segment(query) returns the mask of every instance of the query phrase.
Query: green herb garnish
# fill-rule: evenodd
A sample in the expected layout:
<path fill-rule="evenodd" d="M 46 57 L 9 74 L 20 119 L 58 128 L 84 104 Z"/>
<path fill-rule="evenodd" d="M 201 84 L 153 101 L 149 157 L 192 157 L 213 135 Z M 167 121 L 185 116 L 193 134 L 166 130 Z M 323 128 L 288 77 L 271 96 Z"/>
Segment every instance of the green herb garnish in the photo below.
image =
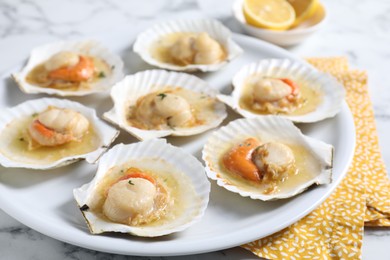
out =
<path fill-rule="evenodd" d="M 99 78 L 103 78 L 107 76 L 105 74 L 102 70 L 98 75 Z"/>
<path fill-rule="evenodd" d="M 161 98 L 162 101 L 167 95 L 165 93 L 161 93 L 156 96 L 162 97 Z"/>
<path fill-rule="evenodd" d="M 36 117 L 38 114 L 39 113 L 34 113 L 33 112 L 32 117 Z"/>
<path fill-rule="evenodd" d="M 130 185 L 134 185 L 134 184 L 130 179 L 128 182 Z"/>

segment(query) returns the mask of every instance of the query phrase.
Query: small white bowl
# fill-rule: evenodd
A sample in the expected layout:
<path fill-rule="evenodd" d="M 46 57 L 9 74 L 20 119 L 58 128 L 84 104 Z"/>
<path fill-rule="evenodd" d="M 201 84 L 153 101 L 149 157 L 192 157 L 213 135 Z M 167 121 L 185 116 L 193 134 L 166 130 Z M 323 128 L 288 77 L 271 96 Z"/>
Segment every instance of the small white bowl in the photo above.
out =
<path fill-rule="evenodd" d="M 267 29 L 263 29 L 250 25 L 247 23 L 243 13 L 243 8 L 244 0 L 236 0 L 233 5 L 233 14 L 234 16 L 245 32 L 257 38 L 259 38 L 274 44 L 281 46 L 288 46 L 295 45 L 302 42 L 304 40 L 320 29 L 323 26 L 326 19 L 326 13 L 325 8 L 320 2 L 316 11 L 310 18 L 299 25 L 291 29 L 284 31 L 271 30 Z"/>

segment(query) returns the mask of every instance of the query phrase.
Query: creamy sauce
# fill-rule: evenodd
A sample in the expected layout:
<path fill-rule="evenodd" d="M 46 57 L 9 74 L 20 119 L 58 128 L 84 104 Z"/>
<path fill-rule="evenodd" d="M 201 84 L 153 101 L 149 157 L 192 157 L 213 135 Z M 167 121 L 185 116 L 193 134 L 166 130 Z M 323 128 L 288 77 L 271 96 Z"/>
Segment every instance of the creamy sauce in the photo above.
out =
<path fill-rule="evenodd" d="M 151 45 L 150 50 L 151 56 L 155 59 L 160 61 L 164 63 L 168 63 L 173 64 L 179 66 L 183 66 L 183 64 L 178 64 L 172 57 L 169 50 L 175 43 L 176 42 L 183 37 L 194 36 L 194 37 L 198 35 L 197 33 L 185 32 L 177 32 L 175 33 L 171 33 L 161 37 Z M 224 56 L 225 56 L 222 60 L 224 60 L 226 56 L 226 51 L 222 45 L 220 43 L 220 45 L 224 52 Z"/>
<path fill-rule="evenodd" d="M 302 115 L 307 114 L 314 111 L 321 104 L 323 100 L 323 94 L 320 89 L 320 87 L 315 85 L 311 85 L 306 81 L 298 79 L 293 79 L 299 87 L 300 91 L 299 97 L 297 101 L 293 104 L 292 109 L 288 112 L 279 111 L 275 114 L 298 115 Z M 249 82 L 258 77 L 264 77 L 260 74 L 254 74 L 249 77 L 244 84 L 240 98 L 239 105 L 241 108 L 256 114 L 269 114 L 260 111 L 253 106 L 254 104 L 252 90 L 252 86 Z"/>
<path fill-rule="evenodd" d="M 168 87 L 157 92 L 155 92 L 157 96 L 160 93 L 169 93 L 177 95 L 184 98 L 188 102 L 191 107 L 191 112 L 195 119 L 190 125 L 182 126 L 186 128 L 209 124 L 218 118 L 215 112 L 215 108 L 217 101 L 215 98 L 211 97 L 206 94 L 199 92 L 192 91 L 184 88 L 176 87 Z M 127 120 L 129 124 L 140 129 L 153 129 L 160 130 L 175 129 L 179 129 L 182 127 L 175 127 L 173 128 L 164 122 L 159 125 L 152 126 L 147 122 L 143 122 L 139 120 L 136 116 L 136 111 L 137 107 L 133 105 L 128 105 L 129 108 L 127 112 Z"/>
<path fill-rule="evenodd" d="M 160 219 L 141 225 L 142 226 L 156 226 L 163 225 L 172 221 L 181 216 L 184 212 L 189 210 L 192 205 L 201 203 L 200 199 L 196 193 L 191 183 L 191 180 L 187 176 L 165 161 L 161 159 L 148 158 L 144 158 L 136 161 L 130 161 L 123 165 L 116 166 L 110 169 L 109 170 L 104 177 L 96 186 L 93 193 L 94 194 L 93 198 L 89 200 L 88 205 L 90 209 L 101 218 L 109 222 L 111 222 L 102 212 L 103 205 L 109 188 L 118 181 L 121 177 L 126 176 L 126 170 L 131 167 L 138 168 L 143 172 L 151 176 L 156 180 L 157 184 L 164 186 L 169 196 L 170 202 L 167 206 L 165 213 Z M 195 209 L 200 207 L 192 207 Z"/>
<path fill-rule="evenodd" d="M 277 191 L 272 194 L 276 194 L 280 191 L 287 192 L 291 191 L 303 183 L 307 182 L 313 178 L 321 169 L 321 165 L 317 161 L 316 157 L 314 156 L 301 145 L 285 143 L 286 142 L 281 142 L 289 147 L 293 152 L 295 159 L 295 164 L 298 170 L 295 175 L 290 175 L 284 182 L 277 184 Z M 221 156 L 218 167 L 219 167 L 218 172 L 223 175 L 223 178 L 233 185 L 238 187 L 242 190 L 249 191 L 257 194 L 260 193 L 265 193 L 267 186 L 262 184 L 247 180 L 236 174 L 229 172 L 224 166 L 222 162 L 222 158 L 224 154 L 230 150 L 234 145 L 226 148 L 226 152 Z M 241 139 L 245 140 L 246 138 Z"/>
<path fill-rule="evenodd" d="M 49 79 L 48 76 L 49 71 L 45 69 L 44 63 L 38 65 L 31 70 L 26 77 L 26 81 L 31 84 L 34 85 L 46 88 L 51 88 L 60 89 L 65 91 L 86 90 L 90 89 L 92 84 L 104 78 L 109 76 L 112 72 L 112 68 L 103 60 L 99 58 L 87 56 L 86 57 L 92 58 L 94 65 L 95 69 L 93 77 L 87 81 L 77 82 L 69 82 Z"/>
<path fill-rule="evenodd" d="M 42 146 L 38 148 L 31 150 L 28 149 L 28 141 L 29 137 L 27 131 L 28 125 L 35 119 L 34 115 L 14 120 L 10 123 L 7 126 L 0 134 L 0 138 L 1 142 L 0 151 L 4 156 L 13 160 L 31 164 L 48 164 L 63 158 L 87 153 L 94 151 L 99 147 L 101 142 L 98 135 L 91 124 L 87 133 L 85 134 L 80 142 L 73 141 L 65 144 L 53 147 L 46 147 Z"/>

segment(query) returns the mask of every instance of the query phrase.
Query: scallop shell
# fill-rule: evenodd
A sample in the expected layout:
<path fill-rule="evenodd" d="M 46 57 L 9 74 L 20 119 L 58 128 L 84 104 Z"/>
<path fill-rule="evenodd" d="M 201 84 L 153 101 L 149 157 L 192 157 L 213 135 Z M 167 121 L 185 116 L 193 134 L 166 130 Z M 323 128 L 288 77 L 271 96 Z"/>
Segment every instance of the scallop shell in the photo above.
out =
<path fill-rule="evenodd" d="M 113 147 L 110 151 L 103 155 L 99 162 L 99 166 L 96 175 L 92 181 L 73 191 L 74 196 L 89 227 L 91 233 L 96 234 L 107 232 L 114 232 L 129 233 L 138 236 L 152 237 L 159 236 L 181 231 L 187 228 L 201 219 L 208 205 L 210 189 L 210 184 L 205 174 L 202 164 L 194 157 L 181 149 L 168 144 L 162 139 L 155 139 L 127 145 L 119 144 Z M 95 187 L 105 176 L 109 169 L 115 166 L 124 164 L 130 160 L 141 160 L 144 158 L 156 158 L 165 164 L 174 167 L 189 178 L 195 191 L 197 198 L 187 196 L 186 201 L 186 207 L 180 215 L 172 221 L 168 221 L 162 225 L 152 225 L 139 227 L 109 222 L 88 210 L 82 210 L 83 206 L 88 204 L 95 195 Z M 186 193 L 187 187 L 179 187 L 181 193 Z"/>
<path fill-rule="evenodd" d="M 156 24 L 153 27 L 138 35 L 133 47 L 133 51 L 139 54 L 143 60 L 149 64 L 166 69 L 178 71 L 201 71 L 205 72 L 218 70 L 230 61 L 240 55 L 243 51 L 231 38 L 231 34 L 230 30 L 217 20 L 209 19 L 193 19 L 191 20 L 177 20 Z M 195 32 L 193 33 L 207 32 L 212 38 L 216 40 L 224 47 L 228 54 L 225 61 L 216 64 L 204 65 L 199 65 L 193 64 L 185 66 L 179 66 L 167 63 L 164 63 L 152 57 L 150 53 L 151 45 L 161 37 L 168 34 L 176 32 Z"/>
<path fill-rule="evenodd" d="M 230 96 L 224 95 L 218 95 L 218 99 L 231 107 L 237 112 L 243 116 L 249 118 L 259 117 L 260 115 L 244 109 L 240 107 L 239 102 L 244 84 L 245 80 L 250 76 L 254 74 L 260 74 L 267 77 L 298 79 L 309 82 L 319 87 L 324 97 L 321 103 L 315 110 L 309 113 L 301 115 L 288 115 L 280 114 L 279 116 L 289 119 L 295 122 L 314 122 L 335 116 L 340 111 L 345 95 L 345 91 L 342 85 L 336 81 L 336 79 L 327 74 L 318 71 L 309 65 L 301 62 L 298 62 L 287 59 L 265 59 L 257 62 L 251 63 L 245 66 L 238 71 L 234 77 L 232 82 L 234 89 Z"/>
<path fill-rule="evenodd" d="M 12 108 L 6 108 L 0 116 L 0 133 L 15 119 L 33 115 L 31 114 L 42 112 L 49 106 L 55 106 L 61 108 L 69 108 L 77 111 L 84 115 L 93 125 L 94 129 L 100 137 L 100 144 L 97 149 L 89 153 L 65 157 L 53 162 L 43 164 L 22 154 L 13 154 L 13 158 L 6 157 L 1 151 L 7 150 L 11 141 L 10 139 L 0 141 L 0 164 L 5 167 L 18 168 L 24 168 L 45 170 L 59 167 L 67 165 L 82 159 L 84 159 L 89 163 L 95 163 L 115 139 L 119 133 L 117 130 L 99 119 L 96 115 L 95 111 L 76 102 L 52 98 L 43 98 L 34 100 L 27 101 Z"/>
<path fill-rule="evenodd" d="M 119 56 L 111 52 L 99 42 L 88 40 L 83 41 L 67 42 L 60 42 L 44 45 L 33 49 L 27 64 L 20 72 L 12 74 L 12 76 L 19 86 L 22 91 L 29 94 L 46 93 L 46 94 L 62 96 L 82 96 L 105 91 L 111 88 L 112 85 L 119 81 L 124 77 L 123 70 L 123 62 Z M 52 56 L 61 51 L 71 51 L 100 58 L 105 61 L 108 65 L 112 67 L 112 74 L 96 82 L 90 84 L 91 88 L 88 90 L 69 90 L 65 91 L 60 89 L 46 88 L 31 84 L 26 81 L 26 77 L 31 70 L 38 65 L 48 60 Z"/>
<path fill-rule="evenodd" d="M 331 182 L 332 167 L 333 161 L 333 146 L 304 135 L 290 120 L 274 116 L 264 116 L 259 118 L 243 119 L 239 119 L 231 122 L 226 126 L 221 128 L 210 136 L 206 143 L 202 152 L 202 157 L 206 164 L 206 172 L 209 178 L 216 180 L 218 185 L 232 192 L 237 193 L 244 197 L 248 197 L 265 201 L 270 200 L 289 198 L 302 192 L 310 186 L 314 184 L 327 184 Z M 263 142 L 274 141 L 278 141 L 287 145 L 299 145 L 303 147 L 318 164 L 320 170 L 303 182 L 298 182 L 285 190 L 281 188 L 279 192 L 267 195 L 262 193 L 258 188 L 249 186 L 237 185 L 228 177 L 233 175 L 226 171 L 220 164 L 220 160 L 230 147 L 249 137 L 256 137 Z"/>
<path fill-rule="evenodd" d="M 134 105 L 139 98 L 149 93 L 164 89 L 168 86 L 176 87 L 180 87 L 198 92 L 202 92 L 211 97 L 217 97 L 218 91 L 213 89 L 203 80 L 195 76 L 184 73 L 172 72 L 161 70 L 149 70 L 127 76 L 112 88 L 111 95 L 114 103 L 114 107 L 103 115 L 105 119 L 116 124 L 140 140 L 145 140 L 158 137 L 163 137 L 171 135 L 178 136 L 186 136 L 198 134 L 218 126 L 224 119 L 227 116 L 225 106 L 223 103 L 216 100 L 215 111 L 216 118 L 203 125 L 189 128 L 178 128 L 166 130 L 145 130 L 134 127 L 129 124 L 126 119 L 126 107 Z"/>

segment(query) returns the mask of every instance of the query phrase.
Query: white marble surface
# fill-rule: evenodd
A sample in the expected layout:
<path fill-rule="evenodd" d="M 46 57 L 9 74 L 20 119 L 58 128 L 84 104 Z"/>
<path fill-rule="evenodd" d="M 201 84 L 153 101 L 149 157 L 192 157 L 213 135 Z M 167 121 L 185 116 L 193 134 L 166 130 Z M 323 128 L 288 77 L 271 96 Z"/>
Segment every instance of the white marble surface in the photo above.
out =
<path fill-rule="evenodd" d="M 205 15 L 217 18 L 234 31 L 241 31 L 230 15 L 231 1 L 221 0 L 162 0 L 158 1 L 146 0 L 139 1 L 101 0 L 97 1 L 87 0 L 57 1 L 41 0 L 0 0 L 0 73 L 19 64 L 26 59 L 31 48 L 41 44 L 61 39 L 69 39 L 100 34 L 121 27 L 128 27 L 130 34 L 135 34 L 158 19 L 168 19 L 175 16 L 187 17 Z M 390 165 L 390 138 L 386 135 L 390 125 L 390 92 L 388 91 L 390 79 L 390 19 L 388 14 L 390 10 L 390 1 L 386 0 L 321 0 L 326 5 L 329 15 L 328 22 L 323 30 L 300 45 L 289 49 L 302 57 L 313 56 L 349 56 L 352 68 L 367 69 L 369 76 L 369 85 L 376 116 L 381 148 L 386 165 Z M 128 257 L 92 251 L 63 243 L 41 234 L 19 223 L 0 210 L 0 259 L 150 259 L 142 257 Z M 386 246 L 390 245 L 390 231 L 385 229 L 365 230 L 363 250 L 363 259 L 390 259 Z M 252 254 L 240 248 L 226 250 L 199 255 L 180 257 L 163 257 L 167 259 L 257 259 Z"/>

